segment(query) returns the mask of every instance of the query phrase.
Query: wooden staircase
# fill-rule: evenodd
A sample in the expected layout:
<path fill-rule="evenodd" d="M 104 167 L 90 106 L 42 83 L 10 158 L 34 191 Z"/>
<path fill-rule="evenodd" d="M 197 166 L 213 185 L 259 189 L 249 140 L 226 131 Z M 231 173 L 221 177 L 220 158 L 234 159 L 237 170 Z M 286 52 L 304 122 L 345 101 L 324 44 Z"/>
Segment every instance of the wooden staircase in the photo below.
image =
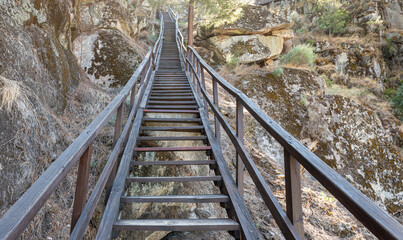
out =
<path fill-rule="evenodd" d="M 222 181 L 226 181 L 236 189 L 234 181 L 230 181 L 230 172 L 225 163 L 226 177 L 224 180 L 221 171 L 214 156 L 205 124 L 210 124 L 203 122 L 200 110 L 201 106 L 196 100 L 195 92 L 184 70 L 184 65 L 181 61 L 175 35 L 176 30 L 175 24 L 170 18 L 168 14 L 164 14 L 164 39 L 160 59 L 150 89 L 145 93 L 149 95 L 143 97 L 147 99 L 143 112 L 142 123 L 139 129 L 135 147 L 131 167 L 138 166 L 170 166 L 208 165 L 216 174 L 212 176 L 176 176 L 154 177 L 131 177 L 127 175 L 125 179 L 125 193 L 130 183 L 194 182 L 212 182 L 221 189 L 221 194 L 170 195 L 166 196 L 130 196 L 124 195 L 120 196 L 121 211 L 125 211 L 125 205 L 133 203 L 220 203 L 227 211 L 228 218 L 188 219 L 123 219 L 119 218 L 113 221 L 113 231 L 229 231 L 236 239 L 240 238 L 240 225 L 232 207 L 230 196 Z M 190 159 L 182 160 L 148 161 L 137 161 L 136 156 L 141 153 L 154 152 L 166 152 L 173 153 L 178 151 L 203 152 L 208 156 L 209 160 Z M 174 141 L 179 144 L 188 141 L 199 144 L 195 146 L 185 147 L 181 146 L 163 147 L 157 147 L 161 141 Z M 155 136 L 156 131 L 175 132 L 175 136 Z M 98 240 L 106 237 L 101 232 L 97 236 Z M 240 197 L 238 192 L 233 191 L 239 201 Z M 184 126 L 171 126 L 178 123 Z M 110 217 L 104 213 L 104 219 Z M 127 148 L 132 147 L 128 143 Z M 159 126 L 148 126 L 157 124 Z M 189 133 L 193 133 L 190 137 Z"/>

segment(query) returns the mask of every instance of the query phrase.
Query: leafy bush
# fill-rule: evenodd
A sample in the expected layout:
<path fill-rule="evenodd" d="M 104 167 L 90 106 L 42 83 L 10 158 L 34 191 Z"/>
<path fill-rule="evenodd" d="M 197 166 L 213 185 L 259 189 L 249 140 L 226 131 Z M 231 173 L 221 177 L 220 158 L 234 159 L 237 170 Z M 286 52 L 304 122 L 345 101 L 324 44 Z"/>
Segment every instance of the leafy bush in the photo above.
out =
<path fill-rule="evenodd" d="M 394 105 L 397 117 L 399 117 L 402 122 L 403 120 L 403 83 L 402 86 L 401 84 L 397 90 L 396 96 L 392 98 L 392 104 Z"/>
<path fill-rule="evenodd" d="M 285 64 L 298 67 L 312 67 L 314 66 L 314 62 L 316 58 L 316 54 L 314 52 L 314 47 L 311 46 L 306 44 L 302 44 L 304 45 L 299 45 L 295 47 L 289 52 L 285 55 L 281 57 L 281 60 L 282 64 Z"/>
<path fill-rule="evenodd" d="M 336 34 L 344 32 L 347 30 L 347 27 L 350 17 L 348 12 L 342 9 L 329 9 L 329 11 L 321 16 L 320 17 L 317 21 L 318 27 L 325 30 L 328 33 L 334 33 Z"/>
<path fill-rule="evenodd" d="M 279 77 L 283 74 L 284 70 L 284 69 L 280 67 L 276 67 L 271 73 L 273 76 L 278 77 Z"/>
<path fill-rule="evenodd" d="M 329 34 L 333 33 L 338 34 L 347 31 L 347 27 L 350 20 L 350 13 L 346 10 L 345 10 L 340 2 L 336 0 L 317 0 L 317 5 L 316 3 L 315 11 L 320 17 L 316 20 L 315 24 L 320 28 L 324 30 Z"/>
<path fill-rule="evenodd" d="M 226 64 L 231 68 L 229 69 L 234 69 L 239 62 L 240 62 L 240 58 L 236 55 L 230 53 L 226 55 L 225 54 L 225 58 Z"/>

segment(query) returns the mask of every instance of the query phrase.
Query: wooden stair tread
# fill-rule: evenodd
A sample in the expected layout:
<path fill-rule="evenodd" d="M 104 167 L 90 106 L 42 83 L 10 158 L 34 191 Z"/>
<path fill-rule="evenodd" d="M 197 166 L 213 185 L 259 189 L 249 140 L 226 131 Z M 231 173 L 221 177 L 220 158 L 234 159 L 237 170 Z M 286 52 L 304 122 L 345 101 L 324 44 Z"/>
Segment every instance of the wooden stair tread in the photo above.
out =
<path fill-rule="evenodd" d="M 217 176 L 195 176 L 175 177 L 127 177 L 126 180 L 128 182 L 137 182 L 141 183 L 154 182 L 185 182 L 204 181 L 221 181 L 222 177 L 219 175 Z"/>
<path fill-rule="evenodd" d="M 177 123 L 185 123 L 200 122 L 201 120 L 201 118 L 156 118 L 144 117 L 143 120 L 145 122 L 160 122 Z"/>
<path fill-rule="evenodd" d="M 131 164 L 137 166 L 143 166 L 162 165 L 207 165 L 216 164 L 216 161 L 214 160 L 190 160 L 176 161 L 170 160 L 172 161 L 135 161 Z"/>
<path fill-rule="evenodd" d="M 170 203 L 174 202 L 179 203 L 183 202 L 184 203 L 202 203 L 225 202 L 229 202 L 229 200 L 228 196 L 221 194 L 208 194 L 206 195 L 176 195 L 154 196 L 124 196 L 121 198 L 121 202 L 128 203 L 152 202 L 165 203 L 170 202 Z"/>
<path fill-rule="evenodd" d="M 147 113 L 192 113 L 197 114 L 200 112 L 197 110 L 180 110 L 164 109 L 144 109 L 144 112 Z"/>
<path fill-rule="evenodd" d="M 119 220 L 114 223 L 114 230 L 141 231 L 236 231 L 240 229 L 239 224 L 231 219 L 130 219 L 126 220 Z"/>
<path fill-rule="evenodd" d="M 204 129 L 204 126 L 203 126 L 199 125 L 201 126 L 172 126 L 154 127 L 145 127 L 143 126 L 139 129 L 146 131 L 181 131 L 190 132 L 195 131 L 199 131 Z"/>
<path fill-rule="evenodd" d="M 136 147 L 135 146 L 134 151 L 139 152 L 154 152 L 171 151 L 205 151 L 213 149 L 209 146 L 193 146 L 191 147 Z"/>

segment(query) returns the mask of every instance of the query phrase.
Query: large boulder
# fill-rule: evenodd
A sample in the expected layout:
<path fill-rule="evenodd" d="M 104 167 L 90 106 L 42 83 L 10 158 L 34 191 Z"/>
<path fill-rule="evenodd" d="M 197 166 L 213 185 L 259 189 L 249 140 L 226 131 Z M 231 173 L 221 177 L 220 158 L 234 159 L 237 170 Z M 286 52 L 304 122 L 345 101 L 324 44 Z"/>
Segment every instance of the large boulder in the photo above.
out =
<path fill-rule="evenodd" d="M 130 39 L 117 30 L 110 29 L 108 30 L 101 30 L 86 34 L 81 35 L 73 42 L 74 49 L 74 53 L 81 66 L 88 75 L 91 81 L 107 88 L 118 87 L 124 86 L 130 78 L 141 61 L 141 58 L 135 45 L 132 39 Z"/>
<path fill-rule="evenodd" d="M 391 28 L 393 28 L 403 30 L 403 11 L 401 5 L 402 5 L 401 1 L 396 0 L 392 0 L 384 9 L 385 18 L 387 25 Z M 400 5 L 399 3 L 400 1 Z"/>
<path fill-rule="evenodd" d="M 247 63 L 263 61 L 271 58 L 278 55 L 282 52 L 284 40 L 280 37 L 276 36 L 267 36 L 255 34 L 255 35 L 227 36 L 216 36 L 209 38 L 209 43 L 213 45 L 218 51 L 215 51 L 219 59 L 225 59 L 229 56 L 237 57 L 241 63 Z"/>
<path fill-rule="evenodd" d="M 220 25 L 214 23 L 208 27 L 204 26 L 200 27 L 198 33 L 201 38 L 205 39 L 212 36 L 217 35 L 238 35 L 261 34 L 270 34 L 273 30 L 286 29 L 292 27 L 292 22 L 285 19 L 269 11 L 266 8 L 259 6 L 248 5 L 243 7 L 242 12 L 240 17 L 233 22 Z"/>
<path fill-rule="evenodd" d="M 94 29 L 115 29 L 128 36 L 135 37 L 140 31 L 146 27 L 147 23 L 147 19 L 139 10 L 131 9 L 131 5 L 124 1 L 110 0 L 112 1 L 89 1 L 81 2 L 79 6 L 79 22 L 77 28 L 77 32 L 84 32 L 91 31 Z"/>

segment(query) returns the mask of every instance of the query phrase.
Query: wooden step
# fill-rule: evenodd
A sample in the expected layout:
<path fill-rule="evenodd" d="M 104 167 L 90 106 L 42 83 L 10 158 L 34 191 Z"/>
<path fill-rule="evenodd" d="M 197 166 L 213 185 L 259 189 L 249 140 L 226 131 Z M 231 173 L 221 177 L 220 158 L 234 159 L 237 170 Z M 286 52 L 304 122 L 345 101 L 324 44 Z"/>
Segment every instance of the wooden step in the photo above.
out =
<path fill-rule="evenodd" d="M 206 181 L 212 181 L 216 182 L 222 180 L 222 177 L 218 175 L 219 176 L 196 176 L 176 177 L 128 177 L 126 178 L 126 182 L 151 183 L 150 182 L 156 183 L 159 182 L 185 182 Z"/>
<path fill-rule="evenodd" d="M 194 146 L 190 147 L 136 147 L 135 146 L 134 151 L 139 152 L 157 152 L 176 151 L 207 151 L 212 149 L 211 146 Z"/>
<path fill-rule="evenodd" d="M 199 107 L 195 105 L 172 105 L 174 106 L 166 105 L 148 105 L 147 108 L 150 109 L 178 109 L 176 110 L 185 109 L 190 109 L 188 110 L 198 109 Z"/>
<path fill-rule="evenodd" d="M 138 140 L 143 141 L 196 141 L 207 140 L 207 137 L 205 136 L 188 136 L 170 137 L 150 137 L 142 136 L 138 138 Z"/>
<path fill-rule="evenodd" d="M 201 118 L 154 118 L 144 117 L 143 120 L 145 122 L 158 122 L 175 123 L 199 123 L 201 120 Z"/>
<path fill-rule="evenodd" d="M 166 96 L 170 97 L 174 96 L 175 97 L 194 97 L 193 93 L 191 92 L 187 92 L 185 93 L 151 93 L 150 97 L 166 97 Z"/>
<path fill-rule="evenodd" d="M 147 102 L 149 103 L 147 104 L 156 105 L 195 105 L 196 103 L 196 101 L 172 101 L 174 102 L 168 101 L 155 101 L 151 100 Z"/>
<path fill-rule="evenodd" d="M 176 161 L 170 160 L 172 161 L 136 161 L 132 162 L 132 165 L 137 166 L 142 166 L 169 165 L 209 165 L 216 164 L 216 161 L 214 160 L 190 160 L 180 161 Z"/>
<path fill-rule="evenodd" d="M 229 202 L 229 200 L 228 196 L 221 194 L 211 194 L 207 195 L 176 195 L 168 196 L 170 195 L 162 196 L 124 196 L 121 198 L 121 202 L 126 203 L 140 203 L 144 202 L 171 203 L 204 203 L 225 202 Z"/>
<path fill-rule="evenodd" d="M 192 96 L 175 97 L 157 97 L 153 96 L 148 99 L 151 101 L 156 101 L 160 100 L 171 101 L 175 101 L 192 100 L 196 98 Z"/>
<path fill-rule="evenodd" d="M 147 113 L 186 113 L 193 114 L 197 114 L 200 112 L 197 110 L 178 110 L 162 109 L 144 109 L 144 112 Z"/>
<path fill-rule="evenodd" d="M 119 220 L 114 223 L 114 229 L 120 231 L 238 231 L 240 228 L 238 223 L 231 219 L 134 219 L 128 220 Z"/>
<path fill-rule="evenodd" d="M 154 127 L 147 127 L 143 126 L 139 129 L 146 131 L 171 131 L 190 132 L 198 132 L 204 129 L 204 126 L 172 126 Z"/>

